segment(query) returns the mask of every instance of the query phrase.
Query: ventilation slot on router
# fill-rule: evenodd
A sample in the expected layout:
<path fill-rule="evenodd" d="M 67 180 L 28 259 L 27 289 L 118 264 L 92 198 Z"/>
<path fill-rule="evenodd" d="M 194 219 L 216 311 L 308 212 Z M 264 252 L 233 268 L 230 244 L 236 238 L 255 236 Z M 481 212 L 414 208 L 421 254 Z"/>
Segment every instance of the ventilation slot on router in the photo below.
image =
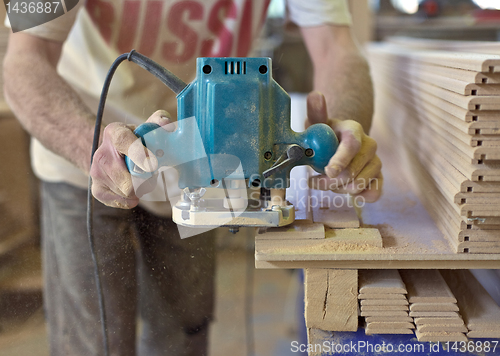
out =
<path fill-rule="evenodd" d="M 225 74 L 246 74 L 246 61 L 241 61 L 243 62 L 237 61 L 226 61 L 225 64 Z"/>

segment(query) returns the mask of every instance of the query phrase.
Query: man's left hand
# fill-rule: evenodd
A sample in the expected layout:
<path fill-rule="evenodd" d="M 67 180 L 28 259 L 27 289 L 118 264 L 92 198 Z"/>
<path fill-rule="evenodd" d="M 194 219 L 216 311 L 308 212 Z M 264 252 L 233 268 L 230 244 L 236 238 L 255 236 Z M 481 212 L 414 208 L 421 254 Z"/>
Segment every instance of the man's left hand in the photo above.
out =
<path fill-rule="evenodd" d="M 382 164 L 376 153 L 377 145 L 376 141 L 364 133 L 362 126 L 358 122 L 351 120 L 341 120 L 328 118 L 325 96 L 318 92 L 311 92 L 307 98 L 307 116 L 306 127 L 319 123 L 327 124 L 333 129 L 339 140 L 338 149 L 325 168 L 326 175 L 312 177 L 309 184 L 313 189 L 330 190 L 339 193 L 348 193 L 354 196 L 362 196 L 366 202 L 374 202 L 379 199 L 382 193 L 383 178 L 381 170 Z"/>

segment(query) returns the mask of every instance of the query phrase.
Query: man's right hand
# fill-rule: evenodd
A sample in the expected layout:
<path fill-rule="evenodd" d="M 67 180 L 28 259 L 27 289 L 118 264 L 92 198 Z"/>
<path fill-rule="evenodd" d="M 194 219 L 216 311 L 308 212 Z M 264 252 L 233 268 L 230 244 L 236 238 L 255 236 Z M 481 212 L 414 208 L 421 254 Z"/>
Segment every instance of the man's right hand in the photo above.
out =
<path fill-rule="evenodd" d="M 131 176 L 125 164 L 124 156 L 126 155 L 138 166 L 143 170 L 147 172 L 154 172 L 158 167 L 158 161 L 154 155 L 150 150 L 143 146 L 141 141 L 133 132 L 134 126 L 116 122 L 108 125 L 104 130 L 102 143 L 95 153 L 90 171 L 92 179 L 92 193 L 96 199 L 108 206 L 125 209 L 130 209 L 138 205 L 139 199 L 135 192 Z M 155 123 L 163 127 L 168 131 L 172 130 L 169 119 L 169 115 L 166 111 L 158 110 L 146 121 Z"/>

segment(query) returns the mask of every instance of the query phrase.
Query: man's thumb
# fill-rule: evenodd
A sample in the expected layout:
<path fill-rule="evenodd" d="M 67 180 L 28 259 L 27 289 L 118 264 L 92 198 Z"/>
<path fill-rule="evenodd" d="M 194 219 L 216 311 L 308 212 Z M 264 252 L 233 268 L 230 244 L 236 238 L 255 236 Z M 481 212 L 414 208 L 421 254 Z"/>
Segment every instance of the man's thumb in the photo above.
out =
<path fill-rule="evenodd" d="M 327 123 L 328 118 L 326 102 L 324 95 L 318 91 L 314 91 L 309 93 L 307 97 L 307 117 L 310 124 L 323 123 Z"/>

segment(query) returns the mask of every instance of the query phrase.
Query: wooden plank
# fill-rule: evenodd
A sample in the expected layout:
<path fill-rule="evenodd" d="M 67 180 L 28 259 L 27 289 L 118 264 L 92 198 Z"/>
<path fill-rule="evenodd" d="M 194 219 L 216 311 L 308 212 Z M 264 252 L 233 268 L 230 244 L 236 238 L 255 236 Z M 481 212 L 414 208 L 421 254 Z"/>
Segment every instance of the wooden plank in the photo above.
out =
<path fill-rule="evenodd" d="M 377 249 L 381 249 L 382 242 L 380 233 L 377 229 L 369 228 L 360 228 L 358 229 L 342 229 L 326 230 L 326 239 L 258 239 L 255 243 L 257 254 L 260 251 L 269 251 L 284 256 L 291 255 L 295 256 L 294 259 L 300 258 L 297 254 L 307 257 L 307 255 L 312 255 L 320 253 L 325 254 L 334 254 L 340 252 L 362 252 Z"/>
<path fill-rule="evenodd" d="M 456 312 L 449 312 L 433 311 L 429 312 L 421 311 L 411 311 L 409 314 L 410 317 L 415 317 L 413 318 L 420 317 L 456 317 L 460 315 Z"/>
<path fill-rule="evenodd" d="M 361 311 L 407 311 L 409 310 L 407 305 L 363 305 L 365 306 L 361 306 Z"/>
<path fill-rule="evenodd" d="M 458 306 L 454 303 L 425 303 L 419 302 L 421 303 L 412 303 L 410 306 L 410 310 L 413 311 L 459 311 L 459 310 Z"/>
<path fill-rule="evenodd" d="M 404 299 L 361 299 L 359 304 L 363 307 L 364 306 L 391 306 L 395 305 L 402 306 L 406 306 L 409 304 L 405 297 Z M 358 297 L 359 299 L 359 297 L 360 293 Z"/>
<path fill-rule="evenodd" d="M 359 270 L 359 294 L 382 294 L 386 293 L 397 294 L 406 294 L 407 290 L 397 270 Z"/>
<path fill-rule="evenodd" d="M 404 311 L 362 311 L 360 316 L 369 317 L 406 317 L 408 316 L 408 312 Z"/>
<path fill-rule="evenodd" d="M 356 270 L 313 269 L 305 269 L 305 318 L 307 327 L 312 328 L 333 331 L 356 331 L 358 324 L 358 313 L 357 292 L 358 278 Z"/>
<path fill-rule="evenodd" d="M 446 332 L 444 333 L 453 332 L 459 332 L 464 333 L 468 332 L 468 329 L 463 324 L 461 325 L 441 325 L 437 324 L 433 325 L 423 324 L 425 325 L 417 325 L 417 330 L 420 332 Z"/>
<path fill-rule="evenodd" d="M 458 341 L 468 341 L 467 337 L 462 333 L 458 332 L 419 332 L 418 330 L 414 332 L 419 342 L 437 342 Z"/>
<path fill-rule="evenodd" d="M 402 317 L 384 316 L 374 316 L 370 317 L 366 317 L 365 320 L 367 323 L 384 322 L 403 322 L 412 323 L 413 321 L 412 317 L 406 316 Z"/>
<path fill-rule="evenodd" d="M 307 347 L 308 356 L 322 356 L 323 352 L 323 348 L 324 342 L 330 343 L 333 338 L 333 333 L 330 331 L 320 330 L 322 329 L 307 328 L 308 349 Z"/>
<path fill-rule="evenodd" d="M 383 334 L 413 334 L 413 330 L 412 329 L 404 328 L 388 328 L 384 329 L 380 328 L 373 328 L 369 326 L 368 325 L 365 329 L 365 331 L 366 335 Z"/>
<path fill-rule="evenodd" d="M 339 195 L 329 191 L 311 190 L 311 201 L 313 221 L 316 223 L 320 223 L 331 228 L 359 228 L 360 226 L 358 217 L 354 207 L 350 200 L 351 198 L 345 195 Z"/>
<path fill-rule="evenodd" d="M 412 51 L 408 49 L 404 49 L 395 45 L 385 43 L 381 44 L 372 44 L 368 47 L 370 52 L 374 52 L 388 54 L 405 58 L 410 58 L 419 62 L 466 70 L 481 72 L 488 72 L 492 73 L 500 71 L 500 55 L 472 53 L 464 53 L 448 51 L 437 51 L 427 50 Z"/>
<path fill-rule="evenodd" d="M 401 270 L 400 273 L 401 277 L 405 284 L 408 291 L 408 298 L 410 305 L 413 303 L 458 303 L 439 271 L 433 270 Z M 425 315 L 409 315 L 412 316 L 427 316 Z M 449 315 L 441 315 L 445 317 Z"/>
<path fill-rule="evenodd" d="M 272 228 L 268 228 L 265 233 L 259 233 L 255 236 L 256 240 L 288 239 L 325 239 L 325 232 L 324 225 L 319 223 L 314 223 L 310 221 L 306 220 L 295 220 L 292 224 L 282 227 Z"/>
<path fill-rule="evenodd" d="M 465 335 L 470 338 L 500 338 L 500 330 L 482 330 L 478 331 L 470 331 Z"/>
<path fill-rule="evenodd" d="M 418 317 L 414 318 L 414 321 L 416 325 L 464 325 L 464 323 L 463 319 L 459 316 L 455 317 Z"/>
<path fill-rule="evenodd" d="M 362 302 L 376 302 L 388 300 L 390 302 L 403 301 L 407 303 L 406 295 L 402 294 L 387 293 L 379 294 L 375 294 L 369 293 L 367 294 L 361 293 L 359 294 L 358 295 L 358 299 L 362 299 Z"/>
<path fill-rule="evenodd" d="M 484 288 L 468 270 L 452 270 L 448 271 L 444 270 L 441 273 L 458 300 L 458 304 L 462 316 L 469 330 L 495 330 L 500 329 L 500 308 Z"/>
<path fill-rule="evenodd" d="M 367 323 L 367 326 L 374 330 L 379 329 L 386 329 L 390 328 L 399 329 L 415 329 L 415 325 L 413 323 L 409 322 L 398 322 L 389 321 L 385 322 L 373 322 Z"/>

